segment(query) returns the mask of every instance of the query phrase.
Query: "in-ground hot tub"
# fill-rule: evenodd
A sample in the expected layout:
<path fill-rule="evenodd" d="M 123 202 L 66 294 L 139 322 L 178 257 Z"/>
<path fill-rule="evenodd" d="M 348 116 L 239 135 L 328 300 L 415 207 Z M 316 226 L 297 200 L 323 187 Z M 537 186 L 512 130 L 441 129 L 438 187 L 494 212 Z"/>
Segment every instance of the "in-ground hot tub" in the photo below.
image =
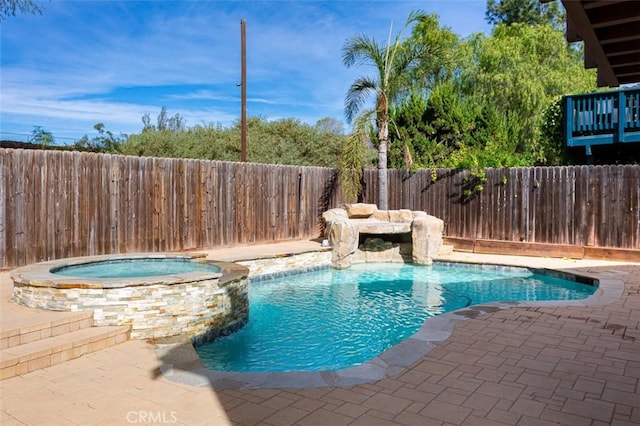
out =
<path fill-rule="evenodd" d="M 15 301 L 28 307 L 60 311 L 93 311 L 94 326 L 119 325 L 131 325 L 131 338 L 154 338 L 186 334 L 195 342 L 207 341 L 240 328 L 246 323 L 248 316 L 248 268 L 234 263 L 206 260 L 203 254 L 137 253 L 136 254 L 78 257 L 37 263 L 13 270 L 10 275 L 14 283 L 13 296 Z"/>

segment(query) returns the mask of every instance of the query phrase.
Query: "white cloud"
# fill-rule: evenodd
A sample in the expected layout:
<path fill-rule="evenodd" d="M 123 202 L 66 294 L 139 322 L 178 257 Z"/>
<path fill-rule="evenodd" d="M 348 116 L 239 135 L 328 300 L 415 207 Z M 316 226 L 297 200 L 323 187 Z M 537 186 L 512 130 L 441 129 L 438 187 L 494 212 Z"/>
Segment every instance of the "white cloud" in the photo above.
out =
<path fill-rule="evenodd" d="M 30 131 L 33 125 L 47 125 L 52 133 L 84 135 L 96 122 L 103 122 L 111 131 L 128 133 L 140 131 L 142 114 L 149 113 L 153 118 L 164 105 L 170 114 L 179 113 L 190 124 L 217 122 L 229 125 L 239 117 L 240 29 L 240 19 L 247 19 L 249 114 L 272 118 L 293 117 L 312 123 L 327 116 L 341 119 L 344 94 L 355 77 L 373 72 L 368 69 L 344 69 L 341 58 L 341 49 L 347 37 L 363 32 L 384 40 L 392 20 L 396 29 L 403 24 L 410 11 L 415 9 L 436 10 L 450 22 L 462 22 L 467 30 L 484 17 L 484 0 L 464 1 L 437 0 L 428 2 L 384 1 L 365 2 L 359 1 L 188 1 L 172 2 L 142 1 L 98 2 L 68 1 L 48 3 L 42 16 L 18 16 L 2 23 L 0 86 L 1 131 L 20 129 Z"/>

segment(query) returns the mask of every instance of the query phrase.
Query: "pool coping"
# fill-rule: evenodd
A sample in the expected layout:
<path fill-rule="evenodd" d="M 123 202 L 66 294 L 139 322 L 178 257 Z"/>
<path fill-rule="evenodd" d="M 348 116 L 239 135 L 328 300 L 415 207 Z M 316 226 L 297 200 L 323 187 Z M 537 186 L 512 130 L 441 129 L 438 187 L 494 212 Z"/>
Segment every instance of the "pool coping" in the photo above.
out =
<path fill-rule="evenodd" d="M 219 279 L 223 278 L 225 282 L 239 273 L 248 273 L 243 268 L 228 262 L 208 260 L 205 253 L 171 253 L 167 252 L 153 253 L 140 252 L 138 253 L 129 253 L 78 257 L 59 259 L 35 263 L 13 269 L 9 274 L 15 285 L 41 287 L 60 288 L 64 289 L 77 288 L 114 289 L 128 287 L 145 286 L 157 284 L 170 285 L 195 281 L 207 277 Z M 176 274 L 121 278 L 96 278 L 57 274 L 51 271 L 58 269 L 86 264 L 127 260 L 129 259 L 151 259 L 155 260 L 172 259 L 187 259 L 218 267 L 221 271 L 195 271 Z"/>
<path fill-rule="evenodd" d="M 624 284 L 621 280 L 599 276 L 570 268 L 545 268 L 466 261 L 451 262 L 446 260 L 433 263 L 456 263 L 492 267 L 512 267 L 528 269 L 536 273 L 546 273 L 554 276 L 571 277 L 580 282 L 589 281 L 598 287 L 594 294 L 584 299 L 565 301 L 509 302 L 494 302 L 474 305 L 445 314 L 426 319 L 422 326 L 415 334 L 361 365 L 340 370 L 324 371 L 263 372 L 255 373 L 215 371 L 204 367 L 190 341 L 184 335 L 161 341 L 155 341 L 159 368 L 165 378 L 173 382 L 194 386 L 208 386 L 214 389 L 266 389 L 289 388 L 338 387 L 369 383 L 396 375 L 408 368 L 449 337 L 458 322 L 514 307 L 579 307 L 604 305 L 620 300 L 624 290 Z"/>

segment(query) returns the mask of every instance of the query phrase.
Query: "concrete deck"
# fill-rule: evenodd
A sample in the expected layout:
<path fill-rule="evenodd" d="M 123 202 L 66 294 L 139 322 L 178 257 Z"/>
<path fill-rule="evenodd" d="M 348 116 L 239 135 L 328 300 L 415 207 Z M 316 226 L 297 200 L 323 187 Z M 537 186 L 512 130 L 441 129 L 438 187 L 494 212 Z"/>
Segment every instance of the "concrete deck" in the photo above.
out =
<path fill-rule="evenodd" d="M 255 389 L 216 389 L 206 381 L 196 386 L 170 380 L 162 374 L 155 346 L 143 341 L 132 341 L 28 374 L 0 381 L 0 423 L 10 425 L 124 424 L 243 425 L 328 425 L 450 425 L 530 425 L 560 424 L 573 425 L 640 424 L 640 263 L 570 260 L 453 253 L 447 260 L 555 268 L 601 279 L 613 291 L 582 304 L 570 306 L 536 306 L 520 305 L 458 321 L 449 336 L 410 366 L 389 377 L 369 383 L 340 387 Z M 274 245 L 212 250 L 207 255 L 222 261 L 307 249 L 318 243 L 299 242 Z M 0 274 L 0 325 L 18 323 L 31 315 L 50 315 L 17 306 L 8 301 L 11 285 L 7 271 Z"/>

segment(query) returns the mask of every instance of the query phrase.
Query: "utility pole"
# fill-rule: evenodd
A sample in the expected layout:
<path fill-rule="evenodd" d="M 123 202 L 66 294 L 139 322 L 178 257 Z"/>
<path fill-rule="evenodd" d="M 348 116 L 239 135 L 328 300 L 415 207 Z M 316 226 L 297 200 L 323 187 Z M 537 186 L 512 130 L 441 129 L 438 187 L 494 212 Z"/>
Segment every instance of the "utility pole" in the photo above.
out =
<path fill-rule="evenodd" d="M 247 162 L 247 116 L 246 93 L 247 89 L 246 74 L 246 23 L 245 19 L 241 19 L 240 23 L 241 29 L 241 84 L 240 82 L 241 90 L 241 162 Z"/>

